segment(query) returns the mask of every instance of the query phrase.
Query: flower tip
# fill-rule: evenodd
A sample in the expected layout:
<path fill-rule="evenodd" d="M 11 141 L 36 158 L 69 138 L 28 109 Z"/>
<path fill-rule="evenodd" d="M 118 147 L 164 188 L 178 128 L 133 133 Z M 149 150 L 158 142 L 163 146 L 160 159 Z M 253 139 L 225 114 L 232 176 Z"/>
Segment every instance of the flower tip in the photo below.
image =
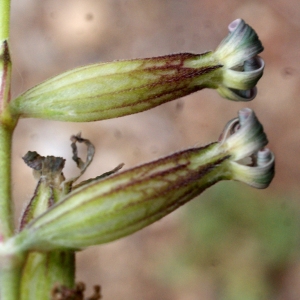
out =
<path fill-rule="evenodd" d="M 233 32 L 238 26 L 242 20 L 241 19 L 237 19 L 233 21 L 228 25 L 228 28 L 229 32 Z"/>
<path fill-rule="evenodd" d="M 273 154 L 269 149 L 265 147 L 268 142 L 266 135 L 261 124 L 253 111 L 249 108 L 243 108 L 238 113 L 238 118 L 231 120 L 226 126 L 221 136 L 219 141 L 222 147 L 231 154 L 231 159 L 230 163 L 232 172 L 232 179 L 243 182 L 258 189 L 266 188 L 272 180 L 274 176 L 274 171 L 275 159 Z"/>
<path fill-rule="evenodd" d="M 222 41 L 216 50 L 215 54 L 218 58 L 222 64 L 228 68 L 232 68 L 238 66 L 242 64 L 247 60 L 257 55 L 263 51 L 263 47 L 254 29 L 247 24 L 241 19 L 237 19 L 232 22 L 228 25 L 229 32 L 228 36 Z"/>
<path fill-rule="evenodd" d="M 249 108 L 241 108 L 243 109 L 239 110 L 238 115 L 240 126 L 244 126 L 243 125 L 251 115 L 254 112 Z"/>
<path fill-rule="evenodd" d="M 239 101 L 249 101 L 255 98 L 257 92 L 255 86 L 262 75 L 265 65 L 263 59 L 257 56 L 261 52 L 263 51 L 263 47 L 255 31 L 241 19 L 236 19 L 228 25 L 229 34 L 221 43 L 215 52 L 215 54 L 224 67 L 223 79 L 222 84 L 218 87 L 218 91 L 221 96 L 230 100 Z"/>
<path fill-rule="evenodd" d="M 264 132 L 263 127 L 257 118 L 254 112 L 249 108 L 242 108 L 238 113 L 238 118 L 234 119 L 227 124 L 219 140 L 224 148 L 231 153 L 231 155 L 234 161 L 237 161 L 249 156 L 256 154 L 259 150 L 265 147 L 268 142 L 266 135 Z"/>

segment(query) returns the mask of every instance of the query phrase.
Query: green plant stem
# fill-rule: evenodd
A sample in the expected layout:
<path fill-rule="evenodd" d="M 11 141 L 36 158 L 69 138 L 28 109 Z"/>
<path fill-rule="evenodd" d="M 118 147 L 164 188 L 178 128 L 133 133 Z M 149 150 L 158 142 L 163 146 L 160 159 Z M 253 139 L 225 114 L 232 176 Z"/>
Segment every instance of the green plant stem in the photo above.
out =
<path fill-rule="evenodd" d="M 8 40 L 9 36 L 10 20 L 10 0 L 1 0 L 0 3 L 0 21 L 1 19 L 0 26 L 0 41 L 7 40 Z"/>
<path fill-rule="evenodd" d="M 0 242 L 10 237 L 13 233 L 13 220 L 11 194 L 11 144 L 13 131 L 16 122 L 11 119 L 8 107 L 10 96 L 11 68 L 11 64 L 8 45 L 10 18 L 10 0 L 0 0 L 0 40 L 1 44 L 0 61 L 0 126 Z"/>
<path fill-rule="evenodd" d="M 12 120 L 7 119 L 8 113 L 3 111 L 0 116 L 0 246 L 4 245 L 8 238 L 12 236 L 14 231 L 13 216 L 11 193 L 11 144 L 14 125 Z M 19 300 L 21 272 L 23 261 L 13 253 L 1 254 L 0 255 L 0 300 Z"/>
<path fill-rule="evenodd" d="M 22 266 L 21 265 L 17 267 L 12 265 L 13 266 L 9 266 L 6 268 L 1 268 L 0 275 L 0 299 L 3 300 L 19 300 L 20 298 L 20 290 L 21 270 Z"/>
<path fill-rule="evenodd" d="M 11 146 L 12 134 L 13 128 L 10 128 L 4 124 L 0 123 L 0 185 L 0 240 L 5 240 L 13 234 L 14 227 L 13 226 L 13 217 L 11 195 Z"/>
<path fill-rule="evenodd" d="M 8 43 L 10 23 L 10 0 L 0 0 L 0 56 L 0 246 L 5 244 L 2 243 L 13 235 L 14 230 L 13 221 L 13 215 L 11 193 L 11 146 L 13 131 L 17 122 L 11 118 L 8 106 L 10 99 L 11 65 Z M 18 300 L 20 289 L 20 277 L 23 259 L 12 254 L 2 254 L 0 256 L 0 300 Z"/>
<path fill-rule="evenodd" d="M 54 251 L 50 252 L 30 252 L 27 257 L 22 272 L 22 277 L 20 287 L 20 300 L 45 299 L 49 299 L 51 292 L 55 286 L 64 286 L 71 289 L 75 288 L 75 252 L 71 251 Z"/>

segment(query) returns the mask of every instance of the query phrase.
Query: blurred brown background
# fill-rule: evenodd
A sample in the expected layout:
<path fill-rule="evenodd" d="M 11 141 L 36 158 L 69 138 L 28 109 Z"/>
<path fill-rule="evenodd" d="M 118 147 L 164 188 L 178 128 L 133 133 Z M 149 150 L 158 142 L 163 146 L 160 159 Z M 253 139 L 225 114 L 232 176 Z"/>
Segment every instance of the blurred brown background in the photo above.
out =
<path fill-rule="evenodd" d="M 27 119 L 20 121 L 14 136 L 13 171 L 14 196 L 18 215 L 31 196 L 35 185 L 30 169 L 25 166 L 21 158 L 28 150 L 36 151 L 43 155 L 55 155 L 67 158 L 66 177 L 77 171 L 71 160 L 70 136 L 79 132 L 95 144 L 97 150 L 95 160 L 83 179 L 93 177 L 113 168 L 123 161 L 127 168 L 187 147 L 205 144 L 217 139 L 226 122 L 235 116 L 239 109 L 246 106 L 254 109 L 265 128 L 270 142 L 269 146 L 276 155 L 276 176 L 269 189 L 253 193 L 253 198 L 265 201 L 272 198 L 278 204 L 296 211 L 300 200 L 298 183 L 300 178 L 299 142 L 300 124 L 300 2 L 296 0 L 229 0 L 225 1 L 207 0 L 43 0 L 12 1 L 11 48 L 13 63 L 13 97 L 50 77 L 72 68 L 96 62 L 155 56 L 178 52 L 191 52 L 198 53 L 214 49 L 227 34 L 227 26 L 233 19 L 242 18 L 256 30 L 265 48 L 262 56 L 266 63 L 265 73 L 258 85 L 258 97 L 250 103 L 237 103 L 221 99 L 215 91 L 205 90 L 142 113 L 117 119 L 92 123 L 66 123 Z M 107 245 L 94 247 L 79 254 L 78 280 L 86 281 L 90 291 L 92 285 L 100 283 L 103 288 L 104 299 L 141 299 L 145 300 L 164 299 L 180 300 L 207 299 L 235 299 L 220 296 L 218 282 L 221 277 L 215 277 L 199 262 L 199 267 L 193 269 L 177 264 L 176 251 L 188 243 L 185 232 L 182 228 L 186 222 L 188 208 L 184 208 L 138 233 Z M 291 254 L 292 258 L 275 274 L 278 290 L 275 294 L 278 299 L 300 299 L 300 270 L 297 250 Z M 228 197 L 245 201 L 242 194 L 249 194 L 253 190 L 242 185 L 233 185 L 232 191 L 227 191 Z M 201 202 L 213 196 L 205 194 L 195 201 Z M 237 188 L 243 189 L 239 196 L 233 192 Z M 266 299 L 262 296 L 241 299 Z M 287 242 L 286 249 L 295 248 Z M 168 262 L 171 256 L 175 262 Z M 297 230 L 291 234 L 297 235 Z"/>

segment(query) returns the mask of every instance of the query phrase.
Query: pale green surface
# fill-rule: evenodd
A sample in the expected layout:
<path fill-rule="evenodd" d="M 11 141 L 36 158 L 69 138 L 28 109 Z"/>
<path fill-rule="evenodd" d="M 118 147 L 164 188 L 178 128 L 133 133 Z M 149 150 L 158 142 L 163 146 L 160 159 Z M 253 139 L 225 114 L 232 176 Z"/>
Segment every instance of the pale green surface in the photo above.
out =
<path fill-rule="evenodd" d="M 11 191 L 11 145 L 12 131 L 5 126 L 1 126 L 0 122 L 0 179 L 1 177 L 0 186 L 0 235 L 5 238 L 11 236 L 13 233 L 13 219 L 12 214 Z"/>
<path fill-rule="evenodd" d="M 10 1 L 8 0 L 1 0 L 0 3 L 0 20 L 1 18 L 0 27 L 0 41 L 7 40 L 8 40 L 9 36 L 10 20 Z"/>

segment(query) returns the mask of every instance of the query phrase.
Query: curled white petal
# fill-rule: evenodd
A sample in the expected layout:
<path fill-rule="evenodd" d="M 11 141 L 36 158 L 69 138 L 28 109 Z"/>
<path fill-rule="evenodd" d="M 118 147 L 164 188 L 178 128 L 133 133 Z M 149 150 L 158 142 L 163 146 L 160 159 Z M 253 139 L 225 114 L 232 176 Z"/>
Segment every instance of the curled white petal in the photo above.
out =
<path fill-rule="evenodd" d="M 233 177 L 232 179 L 244 182 L 245 183 L 256 188 L 261 189 L 268 187 L 274 176 L 274 172 L 275 158 L 273 153 L 269 149 L 265 148 L 257 152 L 257 159 L 255 164 L 250 166 L 242 164 L 238 162 L 231 162 Z"/>
<path fill-rule="evenodd" d="M 232 89 L 227 87 L 223 85 L 221 85 L 217 90 L 220 96 L 221 96 L 227 99 L 235 101 L 242 101 L 244 102 L 253 100 L 256 97 L 257 93 L 257 89 L 258 88 L 254 87 L 248 90 L 242 90 Z"/>
<path fill-rule="evenodd" d="M 255 57 L 248 61 L 246 61 L 242 71 L 230 69 L 224 69 L 224 75 L 223 84 L 227 87 L 232 89 L 247 90 L 252 87 L 256 85 L 256 84 L 263 74 L 264 66 L 265 65 L 263 59 L 259 57 Z"/>
<path fill-rule="evenodd" d="M 244 63 L 245 61 L 254 57 L 263 51 L 263 47 L 255 31 L 247 24 L 241 19 L 239 19 L 232 22 L 229 26 L 229 34 L 220 44 L 215 52 L 216 56 L 221 60 L 222 64 L 228 68 L 232 68 L 240 65 Z"/>
<path fill-rule="evenodd" d="M 232 134 L 230 136 L 224 139 L 221 139 L 222 145 L 225 149 L 231 153 L 232 159 L 236 161 L 244 158 L 254 154 L 261 149 L 267 145 L 268 141 L 265 133 L 264 132 L 263 127 L 252 110 L 248 108 L 244 108 L 239 111 L 239 118 L 233 120 L 229 122 L 225 128 L 226 132 L 230 132 Z"/>
<path fill-rule="evenodd" d="M 274 167 L 275 161 L 273 153 L 269 149 L 265 147 L 268 141 L 261 124 L 252 110 L 248 108 L 244 108 L 239 111 L 238 118 L 234 119 L 227 123 L 219 140 L 222 147 L 231 154 L 230 164 L 232 171 L 232 179 L 244 182 L 256 188 L 266 188 L 272 180 L 274 176 Z"/>
<path fill-rule="evenodd" d="M 228 25 L 229 34 L 220 44 L 214 53 L 215 58 L 223 65 L 222 81 L 217 90 L 221 96 L 230 100 L 239 101 L 251 101 L 256 95 L 256 84 L 263 74 L 264 66 L 264 61 L 257 55 L 263 51 L 263 47 L 255 31 L 241 19 L 237 19 Z"/>

